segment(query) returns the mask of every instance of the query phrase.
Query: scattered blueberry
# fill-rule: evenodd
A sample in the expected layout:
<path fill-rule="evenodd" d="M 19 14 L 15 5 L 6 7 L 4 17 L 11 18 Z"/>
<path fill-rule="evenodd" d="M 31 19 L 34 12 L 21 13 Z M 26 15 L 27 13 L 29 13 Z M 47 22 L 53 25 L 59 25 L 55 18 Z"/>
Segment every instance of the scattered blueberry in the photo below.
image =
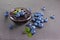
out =
<path fill-rule="evenodd" d="M 31 27 L 32 25 L 32 23 L 29 23 L 25 26 Z"/>
<path fill-rule="evenodd" d="M 37 25 L 42 21 L 36 20 Z"/>
<path fill-rule="evenodd" d="M 34 17 L 43 17 L 45 15 L 41 12 L 35 12 Z"/>
<path fill-rule="evenodd" d="M 44 19 L 39 20 L 42 22 L 40 23 L 44 23 Z"/>
<path fill-rule="evenodd" d="M 55 16 L 53 15 L 49 17 L 52 19 L 55 19 Z"/>
<path fill-rule="evenodd" d="M 10 28 L 12 30 L 14 26 L 15 25 L 10 24 L 9 26 L 9 30 Z"/>
<path fill-rule="evenodd" d="M 39 17 L 36 19 L 40 21 L 40 20 L 43 18 Z"/>
<path fill-rule="evenodd" d="M 43 20 L 45 21 L 43 22 L 48 22 L 48 18 L 47 18 Z"/>
<path fill-rule="evenodd" d="M 38 24 L 39 23 L 35 22 L 34 25 L 37 26 Z"/>
<path fill-rule="evenodd" d="M 41 16 L 38 14 L 34 14 L 34 18 L 35 17 Z"/>
<path fill-rule="evenodd" d="M 38 11 L 36 12 L 35 13 L 35 14 L 39 14 L 40 16 L 40 12 Z"/>
<path fill-rule="evenodd" d="M 43 11 L 47 10 L 46 9 L 44 6 L 40 9 Z"/>
<path fill-rule="evenodd" d="M 44 13 L 40 12 L 40 15 L 43 16 L 44 16 Z"/>
<path fill-rule="evenodd" d="M 4 15 L 6 17 L 8 17 L 9 13 L 7 10 Z"/>
<path fill-rule="evenodd" d="M 34 18 L 32 18 L 32 21 L 35 22 L 37 20 Z"/>
<path fill-rule="evenodd" d="M 40 28 L 43 28 L 44 24 L 43 26 L 43 23 L 41 23 L 37 26 Z"/>
<path fill-rule="evenodd" d="M 31 32 L 33 36 L 36 32 L 33 28 L 31 31 Z"/>
<path fill-rule="evenodd" d="M 32 29 L 36 29 L 36 27 L 32 25 L 30 28 Z"/>

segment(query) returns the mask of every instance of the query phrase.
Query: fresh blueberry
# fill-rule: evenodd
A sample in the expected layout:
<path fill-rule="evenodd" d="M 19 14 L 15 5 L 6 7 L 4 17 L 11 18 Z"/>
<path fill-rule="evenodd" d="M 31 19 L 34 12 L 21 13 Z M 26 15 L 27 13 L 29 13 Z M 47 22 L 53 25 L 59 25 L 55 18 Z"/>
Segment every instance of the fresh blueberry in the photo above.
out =
<path fill-rule="evenodd" d="M 31 31 L 31 32 L 33 36 L 36 32 L 33 28 Z"/>
<path fill-rule="evenodd" d="M 12 30 L 14 26 L 15 25 L 10 24 L 9 26 L 9 30 L 10 28 Z"/>
<path fill-rule="evenodd" d="M 39 24 L 41 22 L 38 20 L 36 20 L 36 23 Z"/>
<path fill-rule="evenodd" d="M 6 17 L 8 17 L 9 13 L 7 10 L 4 15 Z"/>
<path fill-rule="evenodd" d="M 36 19 L 40 21 L 40 20 L 43 18 L 39 17 Z"/>
<path fill-rule="evenodd" d="M 38 24 L 39 23 L 35 22 L 34 25 L 37 26 Z"/>
<path fill-rule="evenodd" d="M 34 13 L 41 15 L 40 13 L 42 12 L 38 11 Z"/>
<path fill-rule="evenodd" d="M 36 27 L 32 25 L 30 28 L 32 29 L 36 29 Z"/>
<path fill-rule="evenodd" d="M 44 23 L 44 19 L 39 20 L 42 22 L 40 23 Z"/>
<path fill-rule="evenodd" d="M 55 16 L 53 15 L 49 17 L 52 19 L 55 19 Z"/>
<path fill-rule="evenodd" d="M 43 26 L 43 23 L 41 23 L 37 26 L 40 28 L 43 28 L 44 24 Z"/>
<path fill-rule="evenodd" d="M 44 13 L 42 12 L 36 12 L 35 15 L 42 16 L 44 16 Z"/>
<path fill-rule="evenodd" d="M 35 18 L 32 18 L 32 21 L 35 22 L 36 21 Z"/>
<path fill-rule="evenodd" d="M 19 16 L 20 18 L 20 14 L 18 12 L 15 16 L 18 18 Z"/>
<path fill-rule="evenodd" d="M 43 11 L 47 10 L 46 9 L 44 6 L 40 9 Z"/>
<path fill-rule="evenodd" d="M 21 11 L 20 14 L 22 16 L 26 15 L 25 14 L 25 12 Z"/>
<path fill-rule="evenodd" d="M 34 17 L 38 17 L 40 15 L 38 14 L 34 14 Z"/>
<path fill-rule="evenodd" d="M 44 13 L 40 12 L 40 15 L 43 16 L 44 16 Z"/>
<path fill-rule="evenodd" d="M 48 22 L 48 18 L 47 18 L 43 20 L 45 21 L 43 22 Z"/>
<path fill-rule="evenodd" d="M 31 27 L 32 25 L 32 23 L 29 23 L 25 26 Z"/>
<path fill-rule="evenodd" d="M 41 16 L 41 13 L 39 12 L 35 12 L 34 16 L 37 17 Z"/>

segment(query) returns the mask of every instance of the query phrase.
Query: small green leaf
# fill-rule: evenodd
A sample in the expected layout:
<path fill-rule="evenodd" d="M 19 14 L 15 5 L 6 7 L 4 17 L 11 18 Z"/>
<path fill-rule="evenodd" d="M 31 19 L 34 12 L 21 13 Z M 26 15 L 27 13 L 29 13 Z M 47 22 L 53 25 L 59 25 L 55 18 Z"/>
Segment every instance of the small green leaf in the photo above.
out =
<path fill-rule="evenodd" d="M 30 33 L 26 34 L 29 36 L 27 37 L 32 37 L 32 34 Z"/>
<path fill-rule="evenodd" d="M 15 14 L 17 14 L 17 11 L 12 12 Z"/>
<path fill-rule="evenodd" d="M 30 33 L 28 32 L 30 32 L 30 28 L 28 27 L 25 28 L 26 32 Z"/>
<path fill-rule="evenodd" d="M 30 28 L 29 27 L 25 27 L 25 33 L 30 33 Z"/>

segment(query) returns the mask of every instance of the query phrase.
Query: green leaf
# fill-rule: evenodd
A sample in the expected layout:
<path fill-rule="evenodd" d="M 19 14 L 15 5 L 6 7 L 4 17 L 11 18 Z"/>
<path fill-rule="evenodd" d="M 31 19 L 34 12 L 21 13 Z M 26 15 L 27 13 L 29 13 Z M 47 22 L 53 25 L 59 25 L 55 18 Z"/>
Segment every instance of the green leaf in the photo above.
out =
<path fill-rule="evenodd" d="M 17 14 L 17 11 L 12 12 L 15 14 Z"/>
<path fill-rule="evenodd" d="M 29 36 L 27 37 L 32 37 L 32 34 L 30 33 L 26 34 Z"/>
<path fill-rule="evenodd" d="M 25 27 L 25 31 L 26 33 L 30 33 L 30 28 L 29 27 Z"/>

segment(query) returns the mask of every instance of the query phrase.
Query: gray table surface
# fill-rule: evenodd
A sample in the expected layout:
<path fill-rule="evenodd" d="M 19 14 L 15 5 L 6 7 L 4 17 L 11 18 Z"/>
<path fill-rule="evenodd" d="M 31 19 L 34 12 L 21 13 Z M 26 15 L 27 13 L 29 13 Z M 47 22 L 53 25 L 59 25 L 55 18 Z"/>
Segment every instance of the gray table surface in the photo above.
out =
<path fill-rule="evenodd" d="M 0 40 L 60 40 L 60 17 L 59 19 L 60 15 L 60 0 L 0 0 Z M 40 29 L 37 29 L 37 33 L 31 38 L 27 37 L 27 35 L 23 35 L 22 32 L 24 30 L 24 26 L 15 28 L 14 30 L 9 30 L 8 27 L 9 24 L 13 22 L 12 21 L 8 19 L 6 20 L 5 20 L 3 15 L 6 10 L 10 11 L 10 9 L 14 8 L 19 7 L 32 8 L 32 13 L 36 11 L 42 11 L 40 10 L 42 6 L 45 6 L 46 7 L 46 11 L 44 11 L 45 17 L 47 17 L 49 19 L 48 23 L 46 23 L 44 24 L 44 28 Z M 56 19 L 55 17 L 55 20 L 53 20 L 49 18 L 50 16 L 51 15 L 55 15 Z"/>

